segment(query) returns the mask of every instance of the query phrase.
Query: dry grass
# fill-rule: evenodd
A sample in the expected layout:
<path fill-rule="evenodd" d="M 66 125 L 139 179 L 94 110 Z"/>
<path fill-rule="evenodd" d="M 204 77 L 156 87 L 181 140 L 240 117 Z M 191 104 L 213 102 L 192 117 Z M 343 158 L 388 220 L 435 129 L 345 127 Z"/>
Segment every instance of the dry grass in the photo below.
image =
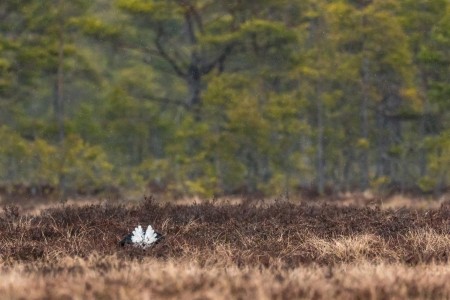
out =
<path fill-rule="evenodd" d="M 147 258 L 141 261 L 125 261 L 114 256 L 106 257 L 93 255 L 86 259 L 74 258 L 65 258 L 56 264 L 16 265 L 13 269 L 4 271 L 0 276 L 0 293 L 4 299 L 179 299 L 385 299 L 437 299 L 450 297 L 450 265 L 424 264 L 411 267 L 400 264 L 375 264 L 361 261 L 357 264 L 341 264 L 335 267 L 311 266 L 286 269 L 275 266 L 265 269 L 254 267 L 239 268 L 234 265 L 201 265 L 185 260 L 174 260 L 163 262 L 153 258 Z"/>
<path fill-rule="evenodd" d="M 18 207 L 7 207 L 0 216 L 0 295 L 6 299 L 180 299 L 254 299 L 397 299 L 414 298 L 427 299 L 450 298 L 450 260 L 450 206 L 443 202 L 438 208 L 426 209 L 409 208 L 383 209 L 378 206 L 292 204 L 287 201 L 269 204 L 244 201 L 242 203 L 161 204 L 149 199 L 137 205 L 126 206 L 103 204 L 49 208 L 33 213 L 22 213 Z M 137 225 L 151 224 L 166 236 L 163 242 L 145 251 L 131 246 L 121 247 L 117 243 Z"/>
<path fill-rule="evenodd" d="M 310 205 L 320 205 L 332 203 L 337 206 L 376 206 L 382 209 L 396 209 L 404 207 L 419 209 L 438 209 L 444 203 L 450 201 L 450 194 L 444 194 L 439 197 L 425 196 L 419 196 L 413 197 L 397 194 L 386 197 L 381 197 L 369 192 L 359 193 L 337 194 L 331 198 L 326 196 L 312 199 L 296 196 L 288 198 L 281 196 L 273 198 L 251 198 L 232 196 L 217 198 L 212 202 L 216 205 L 238 205 L 249 202 L 256 206 L 265 205 L 270 205 L 280 201 L 294 203 L 292 204 L 307 203 Z M 177 200 L 177 204 L 182 205 L 187 205 L 200 204 L 211 201 L 195 197 L 183 198 Z"/>

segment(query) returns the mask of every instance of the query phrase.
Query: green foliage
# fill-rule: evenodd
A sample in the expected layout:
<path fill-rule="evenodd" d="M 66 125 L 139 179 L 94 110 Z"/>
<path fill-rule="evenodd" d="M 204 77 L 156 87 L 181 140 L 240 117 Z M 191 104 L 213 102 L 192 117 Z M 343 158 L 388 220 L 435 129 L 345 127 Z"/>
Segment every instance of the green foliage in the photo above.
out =
<path fill-rule="evenodd" d="M 61 148 L 58 149 L 58 167 L 60 172 L 59 175 L 63 177 L 70 185 L 70 187 L 80 191 L 93 191 L 102 187 L 112 185 L 114 184 L 112 173 L 113 166 L 108 160 L 106 154 L 100 146 L 92 146 L 83 141 L 80 137 L 74 135 L 67 137 L 67 138 Z"/>
<path fill-rule="evenodd" d="M 418 181 L 418 185 L 422 192 L 431 192 L 434 190 L 437 185 L 436 181 L 430 177 L 428 176 L 427 176 L 420 178 Z"/>
<path fill-rule="evenodd" d="M 2 172 L 0 176 L 2 184 L 18 183 L 38 186 L 46 184 L 55 185 L 57 181 L 58 160 L 56 159 L 57 153 L 57 148 L 49 144 L 45 141 L 41 139 L 31 141 L 24 139 L 14 131 L 4 126 L 0 128 L 0 137 L 3 141 L 0 156 L 2 160 L 0 164 Z"/>
<path fill-rule="evenodd" d="M 211 1 L 137 0 L 56 2 L 52 5 L 34 0 L 17 2 L 5 1 L 0 4 L 0 139 L 0 184 L 50 185 L 73 191 L 93 192 L 111 184 L 141 191 L 146 187 L 163 190 L 174 195 L 200 195 L 208 197 L 218 194 L 240 192 L 289 193 L 305 186 L 323 189 L 326 184 L 338 190 L 371 188 L 376 189 L 418 187 L 426 192 L 442 190 L 450 184 L 449 164 L 450 58 L 450 7 L 447 0 L 320 1 Z"/>
<path fill-rule="evenodd" d="M 28 161 L 31 156 L 31 150 L 28 146 L 27 142 L 21 138 L 19 134 L 4 126 L 0 127 L 0 137 L 2 141 L 2 147 L 0 148 L 1 154 L 1 179 L 4 183 L 13 182 L 17 182 L 21 183 L 25 181 L 27 177 L 27 173 L 29 170 Z"/>
<path fill-rule="evenodd" d="M 31 141 L 25 139 L 9 128 L 4 126 L 0 128 L 0 137 L 2 144 L 0 155 L 0 180 L 1 184 L 19 183 L 32 186 L 49 185 L 55 186 L 58 185 L 60 178 L 64 177 L 68 188 L 80 191 L 91 191 L 114 183 L 112 175 L 112 165 L 108 162 L 106 154 L 99 146 L 91 146 L 83 141 L 78 136 L 69 136 L 62 147 L 53 146 L 44 140 L 38 139 Z"/>
<path fill-rule="evenodd" d="M 74 18 L 71 20 L 71 24 L 76 27 L 80 28 L 82 32 L 86 35 L 103 41 L 116 39 L 119 35 L 119 30 L 115 27 L 104 22 L 98 18 L 90 16 L 85 16 L 87 17 Z"/>
<path fill-rule="evenodd" d="M 448 130 L 444 131 L 439 135 L 435 137 L 431 137 L 426 140 L 426 144 L 429 150 L 430 182 L 431 180 L 436 183 L 435 187 L 442 187 L 446 186 L 450 178 L 450 172 L 448 167 L 450 164 L 450 130 L 446 129 Z"/>

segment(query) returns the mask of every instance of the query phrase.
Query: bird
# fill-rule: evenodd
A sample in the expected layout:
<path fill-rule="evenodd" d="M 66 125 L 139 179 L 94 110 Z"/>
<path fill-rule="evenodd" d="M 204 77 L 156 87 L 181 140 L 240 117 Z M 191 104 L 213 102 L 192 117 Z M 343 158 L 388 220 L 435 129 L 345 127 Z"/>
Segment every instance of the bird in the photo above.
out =
<path fill-rule="evenodd" d="M 146 230 L 145 234 L 140 225 L 132 232 L 126 235 L 123 238 L 118 244 L 123 247 L 128 244 L 135 244 L 143 246 L 145 248 L 149 246 L 158 244 L 165 237 L 161 233 L 154 231 L 150 224 Z"/>

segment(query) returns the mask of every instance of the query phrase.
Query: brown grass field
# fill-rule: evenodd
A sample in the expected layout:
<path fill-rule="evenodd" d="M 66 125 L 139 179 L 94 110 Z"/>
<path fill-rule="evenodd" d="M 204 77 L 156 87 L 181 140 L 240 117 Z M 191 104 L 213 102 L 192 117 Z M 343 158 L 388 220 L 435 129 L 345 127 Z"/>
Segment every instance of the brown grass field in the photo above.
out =
<path fill-rule="evenodd" d="M 424 200 L 418 204 L 416 200 L 396 200 L 398 205 L 380 201 L 351 201 L 322 203 L 278 201 L 231 201 L 167 203 L 147 199 L 138 203 L 122 205 L 109 203 L 60 205 L 37 209 L 6 205 L 0 215 L 0 299 L 450 299 L 450 202 L 444 199 L 440 201 Z M 145 226 L 149 224 L 166 236 L 162 242 L 145 250 L 128 245 L 122 248 L 118 242 L 138 224 Z"/>

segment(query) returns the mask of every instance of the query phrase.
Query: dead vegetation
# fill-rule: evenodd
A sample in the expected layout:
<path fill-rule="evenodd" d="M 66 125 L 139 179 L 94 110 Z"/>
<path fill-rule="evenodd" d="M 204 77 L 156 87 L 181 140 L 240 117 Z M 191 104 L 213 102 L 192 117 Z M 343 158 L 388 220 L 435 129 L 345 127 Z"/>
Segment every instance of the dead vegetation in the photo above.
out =
<path fill-rule="evenodd" d="M 22 214 L 18 207 L 6 207 L 0 217 L 0 263 L 3 269 L 0 282 L 0 293 L 12 299 L 21 298 L 28 289 L 33 289 L 35 298 L 108 298 L 197 298 L 277 298 L 281 299 L 304 298 L 393 298 L 447 298 L 450 290 L 445 283 L 450 279 L 449 263 L 450 245 L 450 205 L 442 203 L 439 208 L 425 209 L 382 209 L 378 206 L 292 204 L 286 201 L 257 205 L 244 201 L 238 204 L 220 204 L 206 203 L 187 205 L 160 204 L 150 198 L 140 204 L 131 206 L 102 204 L 48 208 L 37 214 Z M 166 236 L 163 242 L 145 251 L 132 246 L 120 247 L 118 241 L 138 224 L 145 226 L 149 224 Z"/>
<path fill-rule="evenodd" d="M 44 266 L 37 264 L 31 266 L 19 264 L 12 270 L 4 272 L 0 275 L 0 294 L 6 299 L 231 299 L 448 299 L 450 292 L 448 281 L 450 277 L 450 270 L 447 265 L 419 265 L 412 267 L 401 264 L 373 264 L 365 262 L 358 264 L 341 264 L 332 268 L 323 266 L 311 266 L 289 269 L 280 268 L 275 266 L 265 269 L 246 267 L 215 265 L 204 266 L 185 260 L 173 260 L 166 262 L 151 258 L 146 258 L 140 261 L 126 261 L 115 256 L 103 256 L 93 255 L 85 259 L 73 258 L 62 259 L 59 263 Z"/>

